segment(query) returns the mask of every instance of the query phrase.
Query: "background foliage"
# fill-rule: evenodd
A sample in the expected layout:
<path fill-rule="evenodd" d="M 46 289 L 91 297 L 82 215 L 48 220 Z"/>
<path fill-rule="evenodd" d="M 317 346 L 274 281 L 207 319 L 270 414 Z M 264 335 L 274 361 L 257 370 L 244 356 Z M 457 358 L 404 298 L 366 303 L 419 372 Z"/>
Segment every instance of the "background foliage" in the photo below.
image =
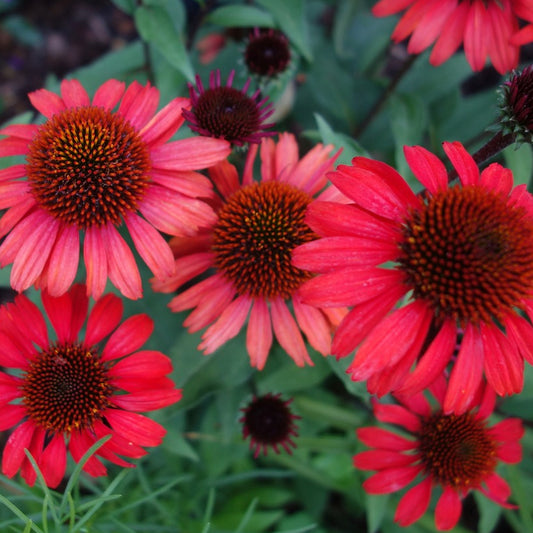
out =
<path fill-rule="evenodd" d="M 148 347 L 167 353 L 175 363 L 172 377 L 185 394 L 181 402 L 153 415 L 169 431 L 164 443 L 127 472 L 111 465 L 108 478 L 93 480 L 73 468 L 70 482 L 55 493 L 39 485 L 30 489 L 21 482 L 0 477 L 0 531 L 243 533 L 341 533 L 359 531 L 392 533 L 401 529 L 391 521 L 399 496 L 368 496 L 360 486 L 367 475 L 352 468 L 352 456 L 364 447 L 355 438 L 355 428 L 374 424 L 365 385 L 352 383 L 343 372 L 349 362 L 310 352 L 315 366 L 300 369 L 276 346 L 261 373 L 249 367 L 243 333 L 209 357 L 196 350 L 201 334 L 190 335 L 181 326 L 184 316 L 168 311 L 169 295 L 151 293 L 147 269 L 143 273 L 145 296 L 141 301 L 125 301 L 126 316 L 146 311 L 157 325 Z M 231 70 L 236 69 L 235 86 L 241 87 L 248 77 L 242 58 L 244 39 L 230 38 L 213 63 L 202 65 L 195 44 L 205 35 L 216 32 L 245 37 L 251 27 L 277 27 L 289 36 L 294 58 L 288 73 L 262 89 L 285 110 L 275 129 L 297 133 L 302 153 L 318 141 L 344 148 L 338 162 L 347 164 L 354 155 L 369 155 L 394 165 L 404 176 L 411 176 L 401 151 L 404 145 L 420 144 L 442 156 L 441 141 L 460 140 L 472 152 L 492 135 L 486 130 L 497 118 L 498 85 L 504 80 L 491 68 L 474 75 L 461 52 L 438 68 L 430 66 L 427 53 L 410 59 L 402 45 L 393 46 L 389 38 L 397 18 L 377 19 L 370 14 L 371 0 L 270 0 L 240 1 L 116 0 L 96 3 L 105 14 L 129 23 L 119 39 L 67 74 L 80 80 L 90 93 L 109 78 L 153 83 L 161 92 L 161 105 L 178 96 L 188 96 L 187 84 L 198 73 L 205 83 L 211 70 L 219 67 L 224 81 Z M 531 492 L 533 488 L 533 410 L 533 372 L 528 367 L 523 394 L 500 402 L 499 414 L 522 417 L 526 426 L 523 463 L 505 470 L 519 511 L 504 510 L 480 496 L 467 498 L 458 532 L 533 531 Z M 240 410 L 255 395 L 269 392 L 293 398 L 292 409 L 302 418 L 298 423 L 300 431 L 294 455 L 272 454 L 254 459 L 241 435 Z M 1 7 L 1 32 L 6 49 L 6 81 L 25 75 L 14 49 L 29 54 L 47 53 L 48 34 L 31 15 L 31 2 L 2 2 Z M 510 147 L 500 156 L 514 173 L 516 183 L 528 183 L 532 175 L 533 158 L 529 144 L 517 149 Z M 11 100 L 3 90 L 0 110 L 8 122 L 29 122 L 35 117 Z M 51 66 L 42 84 L 55 92 L 65 71 Z M 68 26 L 81 2 L 63 3 L 63 25 Z M 409 531 L 434 531 L 433 516 L 429 513 Z M 9 287 L 9 269 L 0 270 L 0 285 Z M 283 99 L 287 88 L 294 94 L 288 103 Z M 67 45 L 76 35 L 65 33 Z M 182 128 L 179 135 L 192 135 L 187 128 Z M 524 50 L 523 63 L 532 57 Z"/>

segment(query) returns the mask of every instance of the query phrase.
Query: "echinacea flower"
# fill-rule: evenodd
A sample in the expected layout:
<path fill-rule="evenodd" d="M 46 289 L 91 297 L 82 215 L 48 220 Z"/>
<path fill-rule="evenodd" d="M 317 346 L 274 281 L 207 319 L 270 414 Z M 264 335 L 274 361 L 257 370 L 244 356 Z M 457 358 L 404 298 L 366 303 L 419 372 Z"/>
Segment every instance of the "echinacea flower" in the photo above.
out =
<path fill-rule="evenodd" d="M 330 157 L 331 146 L 317 145 L 301 159 L 298 158 L 298 147 L 294 135 L 283 133 L 277 144 L 271 139 L 264 139 L 261 144 L 261 181 L 254 181 L 252 174 L 257 145 L 248 153 L 242 183 L 235 167 L 226 161 L 210 168 L 210 174 L 221 196 L 217 210 L 217 221 L 192 238 L 174 238 L 171 242 L 176 255 L 176 274 L 165 281 L 153 281 L 155 291 L 172 292 L 186 284 L 188 288 L 173 298 L 168 307 L 177 312 L 194 308 L 183 324 L 192 332 L 208 327 L 199 346 L 206 354 L 211 353 L 239 333 L 250 313 L 246 344 L 252 366 L 263 369 L 273 341 L 272 329 L 281 346 L 300 367 L 311 362 L 300 329 L 314 348 L 325 355 L 329 355 L 332 328 L 338 323 L 343 313 L 341 309 L 328 309 L 302 304 L 299 294 L 300 285 L 311 275 L 291 265 L 291 253 L 294 248 L 317 237 L 304 221 L 305 212 L 317 193 L 323 200 L 342 197 L 333 187 L 327 187 L 326 171 L 331 169 L 336 156 Z M 295 320 L 287 303 L 292 303 Z"/>
<path fill-rule="evenodd" d="M 121 457 L 136 459 L 146 454 L 144 447 L 158 446 L 166 432 L 161 425 L 139 413 L 162 408 L 177 402 L 182 395 L 167 376 L 172 369 L 170 358 L 155 350 L 139 350 L 152 334 L 153 321 L 146 314 L 132 316 L 121 323 L 123 305 L 120 298 L 112 294 L 105 295 L 96 302 L 89 313 L 86 287 L 77 284 L 61 297 L 52 297 L 45 290 L 41 295 L 45 313 L 55 333 L 51 336 L 45 318 L 37 306 L 22 294 L 16 296 L 14 302 L 0 307 L 0 364 L 6 371 L 0 372 L 0 391 L 2 399 L 0 407 L 1 431 L 14 428 L 3 450 L 2 473 L 11 478 L 19 471 L 30 486 L 36 481 L 36 473 L 23 450 L 28 449 L 39 467 L 48 486 L 57 487 L 66 472 L 67 450 L 77 463 L 93 444 L 107 435 L 112 435 L 84 465 L 83 470 L 93 476 L 106 476 L 106 468 L 98 457 L 125 467 L 134 466 Z M 87 318 L 85 335 L 79 334 Z"/>
<path fill-rule="evenodd" d="M 354 380 L 367 380 L 368 390 L 379 395 L 399 389 L 406 394 L 423 390 L 453 361 L 444 411 L 461 414 L 481 381 L 483 373 L 498 395 L 518 393 L 523 385 L 524 358 L 533 364 L 533 268 L 533 199 L 523 184 L 513 188 L 513 173 L 496 162 L 480 172 L 473 159 L 458 141 L 442 145 L 459 176 L 459 183 L 449 185 L 444 164 L 433 154 L 419 146 L 404 148 L 406 159 L 416 177 L 427 189 L 417 196 L 398 173 L 385 163 L 361 157 L 354 158 L 351 166 L 340 165 L 329 177 L 335 186 L 355 203 L 351 205 L 317 202 L 310 206 L 306 220 L 312 229 L 323 238 L 303 245 L 293 252 L 293 264 L 299 268 L 322 274 L 308 281 L 299 291 L 308 305 L 354 306 L 336 330 L 332 348 L 332 354 L 343 357 L 360 345 L 348 371 Z M 393 310 L 394 305 L 405 299 L 405 304 Z"/>
<path fill-rule="evenodd" d="M 408 53 L 418 54 L 434 44 L 430 57 L 430 64 L 437 66 L 446 61 L 463 44 L 466 57 L 473 71 L 480 71 L 485 65 L 488 56 L 496 70 L 502 74 L 517 67 L 519 58 L 519 46 L 510 42 L 512 36 L 519 30 L 519 17 L 533 21 L 533 11 L 525 0 L 380 0 L 372 9 L 373 14 L 380 17 L 395 14 L 406 10 L 394 30 L 391 38 L 397 43 L 409 37 Z"/>
<path fill-rule="evenodd" d="M 111 79 L 98 88 L 91 102 L 85 90 L 77 80 L 66 80 L 61 83 L 61 97 L 43 88 L 28 95 L 32 105 L 48 119 L 41 125 L 10 125 L 0 130 L 7 137 L 0 140 L 0 156 L 24 155 L 26 161 L 0 171 L 0 208 L 6 210 L 0 220 L 0 237 L 7 236 L 0 247 L 0 267 L 13 263 L 10 285 L 19 292 L 35 284 L 57 297 L 66 292 L 72 284 L 77 273 L 80 253 L 80 238 L 83 234 L 83 253 L 87 275 L 87 292 L 97 299 L 103 292 L 108 278 L 128 298 L 136 299 L 142 295 L 141 279 L 132 250 L 118 231 L 123 222 L 137 251 L 156 277 L 164 278 L 173 272 L 174 264 L 171 250 L 159 231 L 175 236 L 189 234 L 215 217 L 212 209 L 200 198 L 211 194 L 209 180 L 193 170 L 207 167 L 225 158 L 231 151 L 230 145 L 222 140 L 193 138 L 167 142 L 183 123 L 182 110 L 191 104 L 187 98 L 176 98 L 156 114 L 160 94 L 155 87 L 134 82 L 126 89 L 123 82 Z"/>
<path fill-rule="evenodd" d="M 246 407 L 241 409 L 245 415 L 239 420 L 243 425 L 243 439 L 250 437 L 250 449 L 254 449 L 254 458 L 258 457 L 262 449 L 265 457 L 270 447 L 277 453 L 280 453 L 280 445 L 287 453 L 292 454 L 291 447 L 297 447 L 291 437 L 298 436 L 297 427 L 294 421 L 301 418 L 291 412 L 290 405 L 293 399 L 283 400 L 280 394 L 267 393 L 266 395 L 254 397 Z"/>
<path fill-rule="evenodd" d="M 235 71 L 231 71 L 225 86 L 221 84 L 220 70 L 210 72 L 209 85 L 208 89 L 204 88 L 200 77 L 196 75 L 196 86 L 189 84 L 190 97 L 192 105 L 191 109 L 183 109 L 183 115 L 188 122 L 190 129 L 197 132 L 202 136 L 224 139 L 239 147 L 246 143 L 259 143 L 263 137 L 274 135 L 274 132 L 264 131 L 275 125 L 264 122 L 274 111 L 272 104 L 267 104 L 268 98 L 261 98 L 260 91 L 256 90 L 250 97 L 247 93 L 250 83 L 249 79 L 241 90 L 232 87 Z"/>
<path fill-rule="evenodd" d="M 291 52 L 288 39 L 282 32 L 270 28 L 265 31 L 255 27 L 253 31 L 250 35 L 244 51 L 244 61 L 247 68 L 250 73 L 263 77 L 275 77 L 286 70 L 291 60 Z"/>
<path fill-rule="evenodd" d="M 378 427 L 367 427 L 356 430 L 357 437 L 371 449 L 354 455 L 354 466 L 359 469 L 377 471 L 363 483 L 363 487 L 369 494 L 385 494 L 399 491 L 416 479 L 417 483 L 402 496 L 393 519 L 401 526 L 406 527 L 418 520 L 427 511 L 433 490 L 440 486 L 440 495 L 435 508 L 435 522 L 438 530 L 450 530 L 457 524 L 462 512 L 462 500 L 473 490 L 479 491 L 498 504 L 507 508 L 516 508 L 507 502 L 511 492 L 507 482 L 495 471 L 499 463 L 518 463 L 521 459 L 522 451 L 519 441 L 524 432 L 521 420 L 517 418 L 505 419 L 492 426 L 487 425 L 495 405 L 495 394 L 490 386 L 480 387 L 476 400 L 468 405 L 467 411 L 461 415 L 445 414 L 441 408 L 433 409 L 427 399 L 421 392 L 408 398 L 400 397 L 398 405 L 373 402 L 374 414 L 379 421 L 397 426 L 401 433 Z M 437 401 L 442 404 L 446 384 L 443 377 L 432 385 L 431 390 Z"/>

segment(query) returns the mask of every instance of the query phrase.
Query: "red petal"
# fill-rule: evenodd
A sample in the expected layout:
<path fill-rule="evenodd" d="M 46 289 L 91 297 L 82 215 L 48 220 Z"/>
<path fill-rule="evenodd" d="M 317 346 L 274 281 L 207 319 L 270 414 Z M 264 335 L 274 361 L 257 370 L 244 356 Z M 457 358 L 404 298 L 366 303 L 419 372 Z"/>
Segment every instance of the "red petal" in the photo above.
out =
<path fill-rule="evenodd" d="M 407 527 L 422 517 L 428 508 L 431 496 L 432 485 L 431 478 L 425 478 L 422 482 L 408 490 L 403 496 L 400 501 L 394 516 L 394 521 L 403 527 Z"/>
<path fill-rule="evenodd" d="M 139 349 L 148 339 L 153 331 L 154 325 L 152 320 L 147 314 L 139 314 L 128 318 L 116 329 L 107 342 L 102 352 L 102 360 L 110 360 L 128 355 Z"/>
<path fill-rule="evenodd" d="M 459 520 L 462 510 L 461 500 L 457 492 L 452 488 L 447 485 L 444 489 L 443 493 L 439 499 L 435 511 L 435 519 L 436 525 L 439 530 L 448 530 L 453 528 Z"/>

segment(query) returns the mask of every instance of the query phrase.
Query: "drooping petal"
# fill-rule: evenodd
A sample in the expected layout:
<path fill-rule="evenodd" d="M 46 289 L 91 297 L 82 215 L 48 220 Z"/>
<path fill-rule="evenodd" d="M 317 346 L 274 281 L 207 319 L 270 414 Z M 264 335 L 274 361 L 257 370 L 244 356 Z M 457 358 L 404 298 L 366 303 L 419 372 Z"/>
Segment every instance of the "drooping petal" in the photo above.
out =
<path fill-rule="evenodd" d="M 102 236 L 100 229 L 96 227 L 90 227 L 85 231 L 84 246 L 84 258 L 87 275 L 87 293 L 92 296 L 97 301 L 104 291 L 107 281 L 107 277 L 108 273 L 106 248 Z"/>
<path fill-rule="evenodd" d="M 175 263 L 173 254 L 168 244 L 154 227 L 135 214 L 130 214 L 124 219 L 136 248 L 142 258 L 156 277 L 163 279 L 172 275 L 175 270 Z"/>
<path fill-rule="evenodd" d="M 258 370 L 262 370 L 266 362 L 272 343 L 273 338 L 270 314 L 267 303 L 262 299 L 254 299 L 251 309 L 247 331 L 246 344 L 247 351 L 250 356 L 250 362 L 252 367 L 257 367 Z"/>
<path fill-rule="evenodd" d="M 306 363 L 311 365 L 313 364 L 309 356 L 302 337 L 297 325 L 285 302 L 279 297 L 270 301 L 272 322 L 274 333 L 279 343 L 287 353 L 295 362 L 299 366 L 304 366 Z"/>
<path fill-rule="evenodd" d="M 111 410 L 106 411 L 105 416 L 111 427 L 119 436 L 123 437 L 140 446 L 157 446 L 161 444 L 163 436 L 166 434 L 166 430 L 158 423 L 142 415 L 132 412 L 109 409 Z"/>
<path fill-rule="evenodd" d="M 50 255 L 48 266 L 46 270 L 47 289 L 52 296 L 59 296 L 65 293 L 71 286 L 75 278 L 78 269 L 80 244 L 79 239 L 79 230 L 74 226 L 63 226 L 60 231 Z"/>
<path fill-rule="evenodd" d="M 424 515 L 429 505 L 431 496 L 432 485 L 431 478 L 426 478 L 420 483 L 408 490 L 402 497 L 399 503 L 394 516 L 394 521 L 398 523 L 401 527 L 407 527 L 412 524 Z"/>
<path fill-rule="evenodd" d="M 446 414 L 453 413 L 458 415 L 462 414 L 468 410 L 477 391 L 482 378 L 483 366 L 483 345 L 480 333 L 470 323 L 466 328 L 457 357 L 451 373 L 447 390 L 443 405 L 443 409 Z"/>
<path fill-rule="evenodd" d="M 363 483 L 363 488 L 370 494 L 385 494 L 395 492 L 403 488 L 413 481 L 422 469 L 421 465 L 414 465 L 412 466 L 407 466 L 391 468 L 377 472 Z"/>
<path fill-rule="evenodd" d="M 447 485 L 444 489 L 442 494 L 437 503 L 435 510 L 435 522 L 439 530 L 449 530 L 455 527 L 459 520 L 462 510 L 461 500 L 457 492 L 452 488 Z"/>

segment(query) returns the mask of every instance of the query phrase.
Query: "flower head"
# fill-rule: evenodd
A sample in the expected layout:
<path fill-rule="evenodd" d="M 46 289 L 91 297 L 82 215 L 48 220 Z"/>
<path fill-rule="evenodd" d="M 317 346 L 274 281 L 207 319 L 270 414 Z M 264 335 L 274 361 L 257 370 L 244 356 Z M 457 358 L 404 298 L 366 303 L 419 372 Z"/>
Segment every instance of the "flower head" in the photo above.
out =
<path fill-rule="evenodd" d="M 530 143 L 533 142 L 533 66 L 528 66 L 520 72 L 514 72 L 509 79 L 502 85 L 502 97 L 500 102 L 501 112 L 500 123 L 504 130 L 514 135 L 517 140 Z"/>
<path fill-rule="evenodd" d="M 137 251 L 156 277 L 165 277 L 173 272 L 174 265 L 171 250 L 159 231 L 172 235 L 189 234 L 213 219 L 214 213 L 206 203 L 196 198 L 211 195 L 208 180 L 194 171 L 224 159 L 232 149 L 226 141 L 200 138 L 167 142 L 183 122 L 182 109 L 191 105 L 187 98 L 177 98 L 155 114 L 160 96 L 156 88 L 134 82 L 126 89 L 124 83 L 111 79 L 99 88 L 91 101 L 81 84 L 74 79 L 61 82 L 61 97 L 43 88 L 30 94 L 31 103 L 48 119 L 41 125 L 11 125 L 0 130 L 7 137 L 0 140 L 0 156 L 25 155 L 25 163 L 14 165 L 0 172 L 1 207 L 6 210 L 0 221 L 0 237 L 6 237 L 0 248 L 0 267 L 13 263 L 11 285 L 19 292 L 35 284 L 57 296 L 66 293 L 77 274 L 80 251 L 80 236 L 84 234 L 83 247 L 88 293 L 97 298 L 103 293 L 108 278 L 127 298 L 139 298 L 142 293 L 140 276 L 132 251 L 117 229 L 124 223 Z"/>
<path fill-rule="evenodd" d="M 159 351 L 139 350 L 153 331 L 153 321 L 145 314 L 135 315 L 121 323 L 122 305 L 121 299 L 111 293 L 103 296 L 89 312 L 85 286 L 75 285 L 61 297 L 52 297 L 46 291 L 41 294 L 45 312 L 56 334 L 51 338 L 43 313 L 24 295 L 17 295 L 14 302 L 0 307 L 0 365 L 8 370 L 0 372 L 2 400 L 1 410 L 2 430 L 14 428 L 3 451 L 2 472 L 10 478 L 19 471 L 30 486 L 35 482 L 36 473 L 24 453 L 25 447 L 31 453 L 49 486 L 57 487 L 66 472 L 67 449 L 77 463 L 94 443 L 107 435 L 112 435 L 83 466 L 84 471 L 93 476 L 106 475 L 106 468 L 97 456 L 122 466 L 131 467 L 122 457 L 139 458 L 146 454 L 144 447 L 159 446 L 165 433 L 164 427 L 137 412 L 159 409 L 177 402 L 181 395 L 167 375 L 172 369 L 170 359 Z M 85 335 L 79 334 L 87 318 Z"/>
<path fill-rule="evenodd" d="M 279 31 L 273 29 L 261 30 L 255 27 L 253 33 L 251 33 L 244 52 L 244 61 L 250 73 L 260 76 L 272 77 L 284 72 L 287 68 L 291 60 L 291 52 L 288 39 L 284 34 Z"/>
<path fill-rule="evenodd" d="M 430 56 L 430 64 L 437 66 L 444 62 L 463 44 L 466 57 L 472 69 L 477 72 L 484 67 L 488 56 L 497 71 L 503 74 L 517 67 L 519 58 L 519 46 L 510 42 L 511 37 L 518 31 L 520 17 L 531 20 L 533 13 L 523 0 L 441 0 L 437 2 L 432 0 L 408 0 L 400 2 L 393 0 L 381 0 L 372 8 L 372 13 L 377 16 L 388 16 L 406 10 L 393 32 L 392 39 L 397 43 L 409 37 L 408 53 L 418 54 L 435 43 Z"/>
<path fill-rule="evenodd" d="M 307 222 L 323 238 L 303 245 L 294 251 L 293 262 L 299 268 L 322 273 L 305 284 L 299 291 L 308 305 L 354 305 L 337 329 L 331 351 L 342 358 L 360 345 L 348 371 L 354 380 L 367 380 L 368 390 L 381 395 L 394 390 L 413 393 L 423 390 L 453 361 L 450 383 L 444 404 L 444 411 L 462 413 L 484 374 L 499 395 L 518 393 L 523 386 L 523 357 L 533 364 L 531 344 L 533 309 L 533 199 L 524 186 L 513 187 L 512 172 L 495 162 L 480 173 L 473 159 L 459 142 L 444 143 L 444 150 L 457 171 L 459 183 L 449 186 L 445 166 L 436 156 L 421 147 L 405 147 L 406 159 L 414 174 L 428 190 L 416 196 L 400 175 L 386 164 L 361 157 L 354 158 L 352 166 L 340 166 L 329 176 L 334 185 L 355 203 L 347 206 L 318 202 L 310 207 Z M 407 296 L 407 305 L 391 310 Z M 390 261 L 395 268 L 380 267 Z M 456 344 L 460 336 L 459 349 L 455 357 Z"/>
<path fill-rule="evenodd" d="M 288 453 L 292 453 L 291 447 L 297 447 L 291 436 L 298 436 L 295 420 L 301 418 L 291 412 L 289 405 L 293 399 L 285 400 L 281 399 L 281 394 L 270 393 L 255 398 L 243 409 L 244 416 L 239 420 L 243 425 L 243 439 L 250 437 L 250 449 L 254 449 L 254 457 L 258 456 L 262 449 L 265 457 L 270 446 L 276 453 L 280 453 L 279 446 L 283 447 Z"/>
<path fill-rule="evenodd" d="M 163 282 L 154 281 L 153 289 L 170 293 L 187 283 L 191 286 L 173 298 L 169 305 L 174 312 L 195 308 L 183 324 L 192 332 L 207 327 L 200 348 L 209 354 L 239 333 L 250 313 L 247 335 L 247 349 L 253 366 L 263 369 L 273 340 L 272 329 L 280 344 L 299 366 L 311 362 L 300 331 L 304 332 L 312 346 L 326 356 L 329 352 L 331 332 L 340 319 L 343 311 L 304 305 L 300 301 L 299 288 L 311 274 L 291 265 L 291 254 L 294 247 L 317 238 L 304 221 L 306 208 L 313 203 L 316 194 L 325 199 L 342 196 L 332 187 L 320 192 L 327 184 L 325 174 L 332 166 L 335 157 L 330 157 L 331 146 L 318 145 L 300 160 L 296 140 L 291 134 L 282 134 L 277 145 L 272 139 L 263 139 L 261 146 L 261 181 L 253 181 L 252 171 L 256 150 L 252 149 L 248 156 L 242 182 L 238 176 L 236 168 L 226 161 L 210 169 L 210 174 L 221 195 L 217 209 L 217 221 L 193 238 L 176 238 L 171 242 L 176 255 L 176 274 Z M 288 302 L 292 302 L 296 322 L 289 309 Z"/>
<path fill-rule="evenodd" d="M 272 104 L 267 104 L 268 98 L 261 98 L 259 89 L 250 96 L 246 95 L 251 81 L 247 81 L 241 91 L 231 86 L 236 71 L 231 72 L 224 87 L 221 83 L 220 71 L 218 70 L 210 73 L 209 88 L 205 89 L 199 76 L 196 77 L 196 88 L 189 83 L 190 98 L 192 103 L 192 109 L 183 109 L 183 115 L 189 123 L 189 127 L 203 136 L 226 140 L 238 146 L 248 143 L 259 143 L 261 138 L 275 134 L 264 130 L 274 126 L 263 122 L 274 112 Z"/>
<path fill-rule="evenodd" d="M 453 528 L 460 518 L 462 507 L 461 501 L 471 490 L 478 490 L 500 505 L 510 508 L 515 507 L 507 503 L 510 493 L 509 485 L 495 472 L 499 462 L 516 463 L 521 460 L 521 447 L 519 440 L 524 432 L 520 418 L 506 419 L 490 427 L 487 422 L 495 406 L 495 395 L 490 386 L 482 386 L 464 414 L 444 414 L 442 408 L 432 409 L 426 397 L 421 392 L 408 398 L 399 397 L 400 405 L 384 404 L 374 401 L 374 414 L 379 421 L 393 424 L 402 430 L 402 435 L 383 428 L 367 427 L 356 430 L 358 438 L 372 449 L 354 455 L 354 466 L 360 469 L 378 471 L 363 483 L 363 488 L 370 494 L 383 494 L 395 492 L 402 489 L 418 478 L 418 483 L 407 491 L 400 501 L 395 516 L 395 521 L 405 527 L 418 520 L 427 510 L 433 489 L 438 486 L 442 491 L 435 509 L 435 522 L 438 530 L 447 530 Z M 438 402 L 442 403 L 446 385 L 443 377 L 432 385 L 431 390 Z"/>

